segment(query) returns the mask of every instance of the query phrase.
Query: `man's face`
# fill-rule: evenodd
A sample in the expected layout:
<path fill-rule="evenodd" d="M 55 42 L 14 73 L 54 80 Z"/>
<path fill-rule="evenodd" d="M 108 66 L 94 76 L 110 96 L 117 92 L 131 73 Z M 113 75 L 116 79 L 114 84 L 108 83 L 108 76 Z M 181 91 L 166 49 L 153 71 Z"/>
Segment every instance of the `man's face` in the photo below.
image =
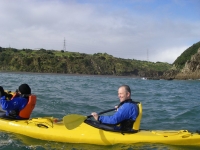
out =
<path fill-rule="evenodd" d="M 121 102 L 126 101 L 124 100 L 130 99 L 130 94 L 128 91 L 127 93 L 124 87 L 120 87 L 118 90 L 118 97 L 120 101 Z"/>

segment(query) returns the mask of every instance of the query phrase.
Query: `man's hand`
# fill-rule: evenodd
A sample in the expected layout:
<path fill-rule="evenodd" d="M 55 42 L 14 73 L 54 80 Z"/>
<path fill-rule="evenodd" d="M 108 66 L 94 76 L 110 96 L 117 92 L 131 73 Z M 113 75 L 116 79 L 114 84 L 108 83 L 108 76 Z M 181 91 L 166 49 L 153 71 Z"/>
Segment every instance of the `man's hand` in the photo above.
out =
<path fill-rule="evenodd" d="M 115 108 L 116 110 L 114 111 L 118 111 L 118 106 L 115 106 Z"/>
<path fill-rule="evenodd" d="M 6 101 L 7 100 L 11 100 L 13 96 L 13 95 L 5 92 Z"/>
<path fill-rule="evenodd" d="M 91 114 L 94 118 L 94 119 L 98 121 L 99 116 L 96 112 L 92 112 Z"/>

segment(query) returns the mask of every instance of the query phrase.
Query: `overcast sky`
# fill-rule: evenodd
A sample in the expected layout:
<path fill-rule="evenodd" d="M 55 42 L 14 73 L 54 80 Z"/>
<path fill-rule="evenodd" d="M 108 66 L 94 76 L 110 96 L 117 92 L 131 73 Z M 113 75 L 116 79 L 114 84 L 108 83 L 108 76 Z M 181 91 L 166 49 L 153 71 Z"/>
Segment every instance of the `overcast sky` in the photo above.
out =
<path fill-rule="evenodd" d="M 189 47 L 200 41 L 200 0 L 16 0 L 0 0 L 0 47 L 10 47 L 20 49 L 25 48 L 34 49 L 43 48 L 49 50 L 63 50 L 65 37 L 65 43 L 66 51 L 90 54 L 98 53 L 107 53 L 116 57 L 143 60 L 148 60 L 154 62 L 158 61 L 163 62 L 173 63 L 178 56 Z"/>

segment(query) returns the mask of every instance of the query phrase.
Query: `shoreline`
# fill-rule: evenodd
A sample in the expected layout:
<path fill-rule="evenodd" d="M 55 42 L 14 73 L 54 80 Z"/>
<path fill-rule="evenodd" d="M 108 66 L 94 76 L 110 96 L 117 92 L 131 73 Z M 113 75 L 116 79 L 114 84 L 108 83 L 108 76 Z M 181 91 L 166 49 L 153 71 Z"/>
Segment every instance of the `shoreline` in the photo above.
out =
<path fill-rule="evenodd" d="M 16 71 L 0 71 L 0 73 L 5 73 L 20 74 L 31 74 L 46 75 L 57 75 L 72 76 L 86 76 L 101 77 L 108 77 L 112 78 L 110 77 L 114 78 L 112 77 L 117 78 L 141 78 L 143 77 L 131 75 L 127 76 L 110 75 L 99 75 L 85 74 L 73 74 L 59 73 L 45 73 L 31 72 L 22 72 L 18 71 L 20 72 Z"/>
<path fill-rule="evenodd" d="M 85 76 L 94 77 L 100 77 L 115 78 L 131 78 L 145 80 L 142 78 L 146 78 L 146 80 L 166 80 L 170 81 L 175 80 L 195 80 L 200 81 L 200 79 L 172 79 L 174 78 L 165 79 L 157 77 L 144 77 L 132 75 L 122 76 L 124 75 L 117 76 L 119 75 L 100 75 L 84 74 L 75 74 L 59 73 L 46 73 L 30 72 L 10 71 L 0 71 L 0 73 L 5 73 L 20 74 L 31 74 L 46 75 L 56 75 L 71 76 L 80 76 L 87 77 Z"/>

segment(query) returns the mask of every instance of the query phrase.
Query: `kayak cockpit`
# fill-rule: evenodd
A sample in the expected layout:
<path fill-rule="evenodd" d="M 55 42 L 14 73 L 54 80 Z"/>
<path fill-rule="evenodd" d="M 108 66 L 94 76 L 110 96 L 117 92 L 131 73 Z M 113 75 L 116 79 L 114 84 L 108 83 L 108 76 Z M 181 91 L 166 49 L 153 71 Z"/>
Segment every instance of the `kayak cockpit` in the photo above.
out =
<path fill-rule="evenodd" d="M 126 133 L 137 133 L 139 131 L 141 119 L 142 117 L 142 105 L 139 101 L 137 104 L 139 109 L 139 113 L 138 116 L 135 121 L 133 125 L 133 129 L 130 131 L 128 131 L 116 130 L 114 125 L 103 124 L 97 121 L 92 120 L 90 119 L 86 119 L 84 122 L 89 125 L 93 127 L 107 131 L 115 132 Z"/>

